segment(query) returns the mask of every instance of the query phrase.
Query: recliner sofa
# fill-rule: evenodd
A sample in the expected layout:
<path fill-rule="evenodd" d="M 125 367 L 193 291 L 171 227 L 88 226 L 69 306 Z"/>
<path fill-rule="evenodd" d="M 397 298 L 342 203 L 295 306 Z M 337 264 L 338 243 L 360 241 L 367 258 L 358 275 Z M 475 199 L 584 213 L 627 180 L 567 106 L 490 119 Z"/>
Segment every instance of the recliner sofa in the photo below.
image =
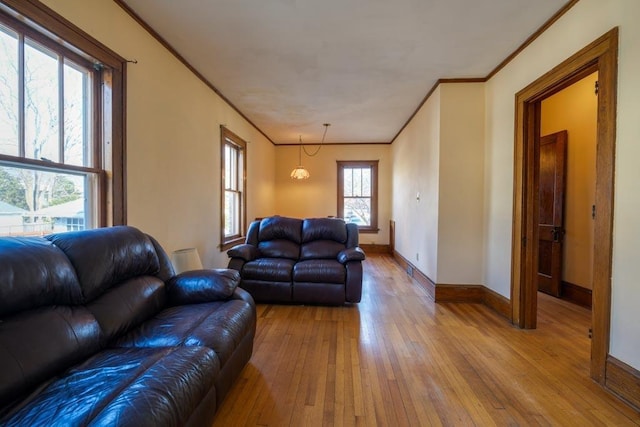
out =
<path fill-rule="evenodd" d="M 238 270 L 241 276 L 240 286 L 251 294 L 256 302 L 275 303 L 292 303 L 337 305 L 360 302 L 362 293 L 362 262 L 366 256 L 358 244 L 358 226 L 337 218 L 322 218 L 302 219 L 274 216 L 252 222 L 248 229 L 245 243 L 232 248 L 226 253 L 231 258 L 227 268 Z"/>
<path fill-rule="evenodd" d="M 178 426 L 189 425 L 210 425 L 217 408 L 251 356 L 256 324 L 255 303 L 249 294 L 237 287 L 239 276 L 234 270 L 197 270 L 176 275 L 166 253 L 153 238 L 132 227 L 121 226 L 94 230 L 56 234 L 44 237 L 0 238 L 0 425 Z"/>

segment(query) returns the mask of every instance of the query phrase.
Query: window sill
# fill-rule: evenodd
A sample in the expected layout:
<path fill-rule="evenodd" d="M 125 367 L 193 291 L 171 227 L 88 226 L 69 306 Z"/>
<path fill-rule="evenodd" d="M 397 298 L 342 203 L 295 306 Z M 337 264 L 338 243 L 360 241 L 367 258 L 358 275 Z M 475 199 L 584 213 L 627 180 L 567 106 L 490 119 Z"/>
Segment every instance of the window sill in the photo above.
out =
<path fill-rule="evenodd" d="M 220 251 L 223 252 L 229 249 L 238 244 L 244 243 L 245 239 L 244 235 L 236 238 L 228 240 L 220 244 Z"/>
<path fill-rule="evenodd" d="M 360 228 L 359 226 L 359 233 L 366 234 L 376 234 L 381 230 L 378 228 Z"/>

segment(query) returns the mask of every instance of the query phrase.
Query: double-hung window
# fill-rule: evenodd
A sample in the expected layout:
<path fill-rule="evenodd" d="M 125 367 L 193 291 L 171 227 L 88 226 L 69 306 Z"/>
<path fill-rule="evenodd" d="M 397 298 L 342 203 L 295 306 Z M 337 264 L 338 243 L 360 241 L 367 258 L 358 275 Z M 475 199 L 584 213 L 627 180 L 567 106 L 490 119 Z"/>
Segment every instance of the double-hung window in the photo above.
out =
<path fill-rule="evenodd" d="M 65 40 L 48 38 L 48 30 L 29 20 L 22 21 L 18 11 L 3 8 L 0 12 L 0 235 L 40 235 L 55 232 L 79 230 L 123 222 L 124 216 L 123 195 L 113 196 L 123 185 L 122 162 L 113 157 L 115 151 L 121 153 L 122 136 L 113 134 L 114 116 L 122 106 L 114 107 L 113 98 L 122 89 L 119 79 L 117 89 L 113 83 L 113 70 L 105 66 L 95 58 Z M 23 8 L 27 11 L 42 6 L 26 4 Z M 107 213 L 107 203 L 115 208 Z M 121 124 L 119 116 L 114 122 Z"/>
<path fill-rule="evenodd" d="M 374 161 L 337 161 L 338 171 L 338 217 L 344 218 L 346 222 L 358 224 L 359 230 L 365 233 L 378 233 L 378 204 L 377 200 L 378 178 L 378 160 Z"/>
<path fill-rule="evenodd" d="M 245 177 L 246 163 L 246 142 L 224 127 L 221 127 L 221 150 L 222 182 L 221 188 L 222 192 L 221 233 L 221 245 L 222 250 L 226 249 L 242 240 L 244 234 L 246 219 L 246 181 Z"/>

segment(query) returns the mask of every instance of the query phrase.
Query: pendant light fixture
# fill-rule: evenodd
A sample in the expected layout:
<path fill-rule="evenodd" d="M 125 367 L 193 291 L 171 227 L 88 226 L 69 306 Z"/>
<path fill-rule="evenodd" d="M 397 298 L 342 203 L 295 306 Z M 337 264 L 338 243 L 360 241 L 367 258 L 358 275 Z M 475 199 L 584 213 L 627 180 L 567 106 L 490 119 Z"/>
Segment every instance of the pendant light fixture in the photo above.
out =
<path fill-rule="evenodd" d="M 322 124 L 325 128 L 322 139 L 317 149 L 312 153 L 307 152 L 302 143 L 301 134 L 299 137 L 299 157 L 298 166 L 291 171 L 290 178 L 297 180 L 302 180 L 310 178 L 310 174 L 307 169 L 302 166 L 301 155 L 302 157 L 302 150 L 310 157 L 316 156 L 320 150 L 325 139 L 328 128 L 331 125 L 328 123 Z"/>

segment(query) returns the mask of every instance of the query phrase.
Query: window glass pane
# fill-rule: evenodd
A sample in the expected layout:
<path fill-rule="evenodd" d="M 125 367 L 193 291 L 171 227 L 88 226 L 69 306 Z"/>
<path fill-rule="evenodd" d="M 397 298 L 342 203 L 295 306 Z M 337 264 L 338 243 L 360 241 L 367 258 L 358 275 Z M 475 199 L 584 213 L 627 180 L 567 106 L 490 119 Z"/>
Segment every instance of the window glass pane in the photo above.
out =
<path fill-rule="evenodd" d="M 353 169 L 351 168 L 344 168 L 344 196 L 349 197 L 349 196 L 353 196 Z"/>
<path fill-rule="evenodd" d="M 357 198 L 345 198 L 344 201 L 345 222 L 355 223 L 361 226 L 367 226 L 371 225 L 371 199 L 359 197 Z"/>
<path fill-rule="evenodd" d="M 371 169 L 369 168 L 363 168 L 362 170 L 361 168 L 362 178 L 362 196 L 370 197 L 371 195 Z"/>
<path fill-rule="evenodd" d="M 25 128 L 25 156 L 29 158 L 49 160 L 59 162 L 59 93 L 58 64 L 57 55 L 30 41 L 26 41 L 25 46 Z"/>
<path fill-rule="evenodd" d="M 90 140 L 90 119 L 91 115 L 90 110 L 90 76 L 89 71 L 81 68 L 69 62 L 64 64 L 64 144 L 64 163 L 73 165 L 84 166 L 91 166 L 89 149 L 91 145 L 87 142 Z"/>
<path fill-rule="evenodd" d="M 231 146 L 230 155 L 230 179 L 227 184 L 230 189 L 234 190 L 238 190 L 237 183 L 237 169 L 238 155 L 238 151 L 235 146 Z"/>
<path fill-rule="evenodd" d="M 76 230 L 94 226 L 91 204 L 86 201 L 95 194 L 95 184 L 96 178 L 90 174 L 75 174 L 52 172 L 7 166 L 0 166 L 0 235 L 40 235 L 55 232 Z"/>
<path fill-rule="evenodd" d="M 18 80 L 18 40 L 17 35 L 4 27 L 0 26 L 0 154 L 19 156 L 19 100 L 18 93 L 19 89 Z"/>
<path fill-rule="evenodd" d="M 239 233 L 238 224 L 238 220 L 240 205 L 239 207 L 240 198 L 238 193 L 231 191 L 225 191 L 225 228 L 224 233 L 226 237 L 240 234 Z"/>
<path fill-rule="evenodd" d="M 237 162 L 238 150 L 231 144 L 225 144 L 225 185 L 226 189 L 237 190 Z"/>
<path fill-rule="evenodd" d="M 362 196 L 361 180 L 362 176 L 361 171 L 362 170 L 358 168 L 354 168 L 353 171 L 353 196 Z"/>

